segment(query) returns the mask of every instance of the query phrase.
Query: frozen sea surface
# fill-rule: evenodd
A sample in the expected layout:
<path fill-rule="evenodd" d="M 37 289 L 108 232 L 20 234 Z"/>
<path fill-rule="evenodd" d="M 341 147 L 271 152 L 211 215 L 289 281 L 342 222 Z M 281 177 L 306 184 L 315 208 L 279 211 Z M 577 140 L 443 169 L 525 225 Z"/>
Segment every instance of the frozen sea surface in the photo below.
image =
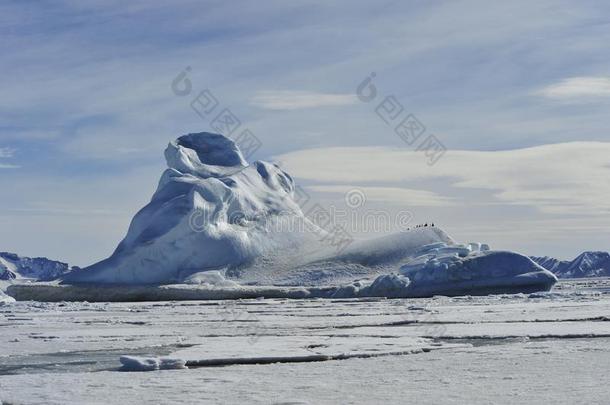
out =
<path fill-rule="evenodd" d="M 566 403 L 605 404 L 610 396 L 606 379 L 610 356 L 610 279 L 560 281 L 552 292 L 480 297 L 437 297 L 426 299 L 393 299 L 310 300 L 258 299 L 234 301 L 197 301 L 134 303 L 60 303 L 16 302 L 0 305 L 0 399 L 6 403 L 25 404 L 204 403 L 295 403 L 299 404 L 354 403 Z M 119 371 L 122 355 L 151 364 L 184 360 L 189 369 L 130 372 Z"/>

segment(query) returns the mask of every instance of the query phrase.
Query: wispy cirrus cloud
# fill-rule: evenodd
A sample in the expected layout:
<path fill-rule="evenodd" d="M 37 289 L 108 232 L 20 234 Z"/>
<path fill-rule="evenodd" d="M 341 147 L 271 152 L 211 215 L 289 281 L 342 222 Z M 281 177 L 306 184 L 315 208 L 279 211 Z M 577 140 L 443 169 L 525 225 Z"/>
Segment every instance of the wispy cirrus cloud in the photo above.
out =
<path fill-rule="evenodd" d="M 320 93 L 314 92 L 285 90 L 283 91 L 264 91 L 260 92 L 251 100 L 251 104 L 265 109 L 276 110 L 294 110 L 310 108 L 327 107 L 339 106 L 355 104 L 357 100 L 356 96 L 352 94 L 342 94 Z"/>
<path fill-rule="evenodd" d="M 359 186 L 357 189 L 363 192 L 367 201 L 377 201 L 388 204 L 393 204 L 404 205 L 406 201 L 411 206 L 424 206 L 429 207 L 450 206 L 457 203 L 453 198 L 446 197 L 430 191 L 410 188 L 396 187 Z M 344 195 L 355 188 L 349 185 L 317 185 L 308 187 L 309 190 L 322 193 L 328 193 Z"/>
<path fill-rule="evenodd" d="M 1 148 L 0 149 L 0 158 L 10 158 L 14 155 L 15 149 L 7 147 L 3 147 Z"/>
<path fill-rule="evenodd" d="M 610 76 L 599 76 L 597 77 L 573 77 L 564 79 L 556 83 L 546 86 L 535 93 L 551 99 L 568 100 L 579 100 L 604 97 L 610 97 Z"/>
<path fill-rule="evenodd" d="M 15 149 L 7 147 L 1 147 L 0 150 L 0 159 L 5 158 L 9 158 L 13 157 L 15 150 Z M 0 169 L 8 169 L 17 168 L 18 166 L 10 164 L 0 163 Z"/>
<path fill-rule="evenodd" d="M 481 196 L 478 202 L 499 203 L 508 206 L 518 205 L 531 207 L 548 214 L 589 216 L 610 213 L 610 203 L 607 198 L 610 193 L 610 186 L 606 180 L 610 175 L 610 142 L 573 142 L 502 151 L 480 151 L 450 150 L 441 162 L 433 167 L 426 166 L 418 152 L 384 147 L 321 148 L 292 152 L 279 157 L 289 172 L 297 177 L 323 183 L 357 185 L 365 183 L 390 184 L 389 188 L 374 190 L 372 195 L 382 198 L 386 193 L 386 201 L 402 199 L 405 204 L 419 205 L 419 199 L 445 206 L 452 199 L 423 190 L 418 193 L 406 191 L 397 194 L 396 190 L 406 183 L 413 182 L 425 185 L 444 179 L 449 179 L 449 185 L 463 196 L 478 190 L 487 190 L 487 196 Z M 338 191 L 337 187 L 318 186 L 318 191 Z M 453 192 L 448 188 L 447 193 Z"/>

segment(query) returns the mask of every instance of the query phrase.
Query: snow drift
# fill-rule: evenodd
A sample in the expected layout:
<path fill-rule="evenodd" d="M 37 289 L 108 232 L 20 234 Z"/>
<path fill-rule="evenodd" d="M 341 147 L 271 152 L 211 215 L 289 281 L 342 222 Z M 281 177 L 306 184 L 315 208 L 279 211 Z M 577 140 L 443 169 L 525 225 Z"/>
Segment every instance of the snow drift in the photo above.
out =
<path fill-rule="evenodd" d="M 203 299 L 235 298 L 240 296 L 311 297 L 357 297 L 370 296 L 413 297 L 436 295 L 479 294 L 548 290 L 557 281 L 554 275 L 518 253 L 492 251 L 487 244 L 459 245 L 438 227 L 424 227 L 371 240 L 354 242 L 340 253 L 323 240 L 326 233 L 304 214 L 295 199 L 295 184 L 291 176 L 274 164 L 260 161 L 248 165 L 235 142 L 221 135 L 206 133 L 186 134 L 170 143 L 165 152 L 168 167 L 161 177 L 158 187 L 151 200 L 133 219 L 127 234 L 110 258 L 63 276 L 62 285 L 17 285 L 9 288 L 9 292 L 20 299 L 82 299 L 113 296 L 137 300 L 166 298 Z"/>

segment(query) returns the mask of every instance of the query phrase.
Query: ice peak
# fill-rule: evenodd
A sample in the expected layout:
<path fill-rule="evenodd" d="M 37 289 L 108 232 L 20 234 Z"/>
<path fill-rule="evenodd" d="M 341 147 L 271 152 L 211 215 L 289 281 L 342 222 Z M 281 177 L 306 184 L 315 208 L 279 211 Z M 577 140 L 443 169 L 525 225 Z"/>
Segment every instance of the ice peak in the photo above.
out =
<path fill-rule="evenodd" d="M 165 157 L 169 168 L 177 170 L 182 173 L 194 175 L 200 177 L 223 177 L 239 171 L 248 166 L 248 164 L 234 141 L 222 135 L 213 133 L 202 132 L 200 133 L 192 133 L 179 137 L 177 140 L 170 142 L 165 152 Z"/>

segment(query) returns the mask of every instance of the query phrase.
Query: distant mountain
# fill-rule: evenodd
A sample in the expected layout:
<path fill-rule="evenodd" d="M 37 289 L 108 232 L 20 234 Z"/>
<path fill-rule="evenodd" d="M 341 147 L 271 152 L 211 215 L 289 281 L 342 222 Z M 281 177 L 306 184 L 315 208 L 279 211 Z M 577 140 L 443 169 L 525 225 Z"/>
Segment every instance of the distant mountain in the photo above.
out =
<path fill-rule="evenodd" d="M 532 260 L 541 266 L 552 272 L 559 278 L 575 278 L 598 277 L 610 277 L 610 253 L 598 251 L 596 252 L 585 252 L 580 255 L 571 261 L 562 261 L 548 256 L 538 257 L 531 257 Z"/>
<path fill-rule="evenodd" d="M 531 259 L 539 265 L 552 272 L 557 274 L 558 269 L 563 268 L 570 264 L 572 261 L 563 261 L 552 257 L 546 256 L 530 256 Z"/>
<path fill-rule="evenodd" d="M 0 280 L 10 280 L 18 278 L 28 278 L 43 281 L 47 281 L 55 279 L 67 273 L 72 270 L 68 264 L 40 257 L 36 258 L 22 257 L 14 253 L 0 252 Z"/>

